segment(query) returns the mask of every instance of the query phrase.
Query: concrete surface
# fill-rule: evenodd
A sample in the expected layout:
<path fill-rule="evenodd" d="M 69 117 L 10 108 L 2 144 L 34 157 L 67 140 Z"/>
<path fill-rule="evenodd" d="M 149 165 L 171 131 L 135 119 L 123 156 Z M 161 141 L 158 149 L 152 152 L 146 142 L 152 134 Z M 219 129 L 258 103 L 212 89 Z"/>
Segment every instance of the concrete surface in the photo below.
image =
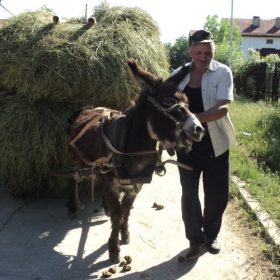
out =
<path fill-rule="evenodd" d="M 262 209 L 260 204 L 257 199 L 252 196 L 246 188 L 245 190 L 245 182 L 241 180 L 237 177 L 232 175 L 232 179 L 235 184 L 238 188 L 239 189 L 239 193 L 242 198 L 246 203 L 248 208 L 254 213 L 255 213 L 257 219 L 265 230 L 264 234 L 266 235 L 267 239 L 269 239 L 271 243 L 275 245 L 280 247 L 280 229 L 272 219 L 267 212 Z"/>
<path fill-rule="evenodd" d="M 115 265 L 117 272 L 109 279 L 128 279 L 171 280 L 179 279 L 202 280 L 258 279 L 259 272 L 255 266 L 251 266 L 243 237 L 238 235 L 229 219 L 230 213 L 225 214 L 222 228 L 219 239 L 223 250 L 217 255 L 210 254 L 203 248 L 201 257 L 191 261 L 178 262 L 178 257 L 185 257 L 188 247 L 188 243 L 185 237 L 180 208 L 181 190 L 178 173 L 176 165 L 167 164 L 167 174 L 163 177 L 154 176 L 152 183 L 144 186 L 136 199 L 134 207 L 131 211 L 130 222 L 131 240 L 130 244 L 121 246 L 121 252 L 122 256 L 128 255 L 132 257 L 131 271 L 125 273 L 121 267 L 110 262 L 108 258 L 107 243 L 109 237 L 111 224 L 108 218 L 104 214 L 99 196 L 92 204 L 90 196 L 80 196 L 81 201 L 85 204 L 85 210 L 79 211 L 77 220 L 69 220 L 67 216 L 67 210 L 65 206 L 66 197 L 46 198 L 40 198 L 31 200 L 15 199 L 6 195 L 2 192 L 0 196 L 0 280 L 19 280 L 23 279 L 42 280 L 52 279 L 56 280 L 103 279 L 102 272 Z M 157 210 L 151 206 L 155 203 L 164 205 L 163 210 Z M 204 195 L 200 194 L 202 200 Z M 96 208 L 100 212 L 95 212 Z"/>

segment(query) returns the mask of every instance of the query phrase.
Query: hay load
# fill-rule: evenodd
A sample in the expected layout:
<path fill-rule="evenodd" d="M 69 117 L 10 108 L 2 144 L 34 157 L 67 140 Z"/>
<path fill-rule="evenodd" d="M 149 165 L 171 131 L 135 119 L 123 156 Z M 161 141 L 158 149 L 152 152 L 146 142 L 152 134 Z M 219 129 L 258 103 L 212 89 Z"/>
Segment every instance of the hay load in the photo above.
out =
<path fill-rule="evenodd" d="M 167 75 L 168 65 L 164 45 L 160 42 L 158 27 L 151 17 L 143 10 L 137 8 L 111 7 L 104 3 L 95 9 L 94 15 L 98 24 L 88 24 L 85 20 L 73 19 L 67 20 L 63 23 L 53 24 L 53 13 L 46 10 L 25 13 L 10 19 L 0 30 L 0 88 L 22 94 L 31 101 L 38 99 L 45 98 L 56 101 L 79 102 L 94 104 L 106 104 L 121 108 L 126 107 L 132 96 L 126 93 L 136 92 L 135 84 L 130 77 L 126 64 L 127 59 L 132 57 L 137 60 L 142 67 L 161 77 Z"/>
<path fill-rule="evenodd" d="M 27 195 L 31 196 L 40 193 L 42 189 L 48 189 L 50 185 L 56 184 L 60 184 L 56 192 L 59 193 L 65 187 L 67 182 L 63 181 L 59 182 L 48 175 L 50 170 L 68 166 L 69 164 L 66 153 L 66 149 L 68 142 L 68 138 L 66 134 L 66 120 L 75 108 L 72 103 L 51 102 L 47 100 L 41 100 L 30 102 L 24 97 L 14 96 L 8 93 L 1 92 L 0 97 L 0 128 L 1 132 L 0 137 L 0 149 L 1 153 L 0 160 L 0 173 L 4 180 L 10 184 L 12 193 L 19 196 L 23 195 Z"/>
<path fill-rule="evenodd" d="M 87 22 L 83 19 L 69 19 L 63 22 L 59 19 L 53 20 L 54 14 L 47 9 L 31 12 L 27 12 L 8 20 L 0 29 L 0 152 L 0 177 L 3 181 L 11 183 L 11 189 L 14 195 L 27 195 L 38 194 L 43 190 L 58 193 L 63 192 L 67 184 L 65 179 L 59 180 L 48 175 L 49 170 L 65 168 L 70 165 L 66 153 L 68 138 L 66 131 L 68 117 L 79 107 L 85 105 L 104 106 L 122 110 L 128 105 L 138 91 L 136 84 L 132 81 L 126 65 L 127 59 L 133 57 L 144 68 L 150 71 L 159 77 L 167 78 L 168 74 L 168 63 L 165 49 L 159 38 L 159 29 L 149 14 L 139 8 L 110 7 L 105 1 L 95 8 L 94 17 L 98 23 L 91 21 Z"/>

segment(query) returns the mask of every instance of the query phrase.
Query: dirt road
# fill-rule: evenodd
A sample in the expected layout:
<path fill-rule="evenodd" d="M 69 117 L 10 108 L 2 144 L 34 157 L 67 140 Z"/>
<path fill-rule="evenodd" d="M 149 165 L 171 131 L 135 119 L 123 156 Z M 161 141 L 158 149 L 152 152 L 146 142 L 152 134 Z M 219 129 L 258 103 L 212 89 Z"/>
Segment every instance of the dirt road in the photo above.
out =
<path fill-rule="evenodd" d="M 64 205 L 66 198 L 43 198 L 30 201 L 18 200 L 8 197 L 2 193 L 0 199 L 0 280 L 6 280 L 30 279 L 37 280 L 103 279 L 102 272 L 115 266 L 117 272 L 109 279 L 127 279 L 132 280 L 143 279 L 165 280 L 185 279 L 196 280 L 274 279 L 269 269 L 270 264 L 261 262 L 260 253 L 253 245 L 254 241 L 247 230 L 237 218 L 238 209 L 230 203 L 225 215 L 219 239 L 223 250 L 217 255 L 211 255 L 204 247 L 201 257 L 196 260 L 179 262 L 177 257 L 185 257 L 188 247 L 188 243 L 185 237 L 180 208 L 181 191 L 177 167 L 169 164 L 167 168 L 167 174 L 163 177 L 154 176 L 152 183 L 143 187 L 136 200 L 130 219 L 131 243 L 120 247 L 122 256 L 128 255 L 132 257 L 131 270 L 125 273 L 120 266 L 116 266 L 108 260 L 107 243 L 110 231 L 110 222 L 102 210 L 100 198 L 96 198 L 92 204 L 90 196 L 81 196 L 81 200 L 85 205 L 85 209 L 78 212 L 78 217 L 75 221 L 67 219 L 67 211 Z M 155 203 L 165 206 L 162 210 L 157 210 L 151 206 Z M 95 208 L 101 212 L 94 212 Z"/>

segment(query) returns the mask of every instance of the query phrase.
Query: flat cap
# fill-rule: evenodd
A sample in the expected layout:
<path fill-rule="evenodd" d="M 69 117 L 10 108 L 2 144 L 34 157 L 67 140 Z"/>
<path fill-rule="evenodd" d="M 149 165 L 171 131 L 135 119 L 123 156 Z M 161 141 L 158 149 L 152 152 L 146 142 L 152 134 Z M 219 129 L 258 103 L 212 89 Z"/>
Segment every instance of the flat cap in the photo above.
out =
<path fill-rule="evenodd" d="M 214 42 L 214 39 L 211 33 L 211 32 L 204 30 L 197 30 L 193 35 L 189 36 L 189 46 L 191 46 L 200 43 L 207 43 Z"/>

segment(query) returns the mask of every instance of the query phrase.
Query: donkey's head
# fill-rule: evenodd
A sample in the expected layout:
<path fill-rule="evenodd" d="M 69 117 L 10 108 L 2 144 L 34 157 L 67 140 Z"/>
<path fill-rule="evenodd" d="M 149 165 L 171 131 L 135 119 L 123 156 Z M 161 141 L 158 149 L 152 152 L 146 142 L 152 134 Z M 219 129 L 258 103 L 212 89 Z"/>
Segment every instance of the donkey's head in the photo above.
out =
<path fill-rule="evenodd" d="M 162 142 L 167 147 L 175 146 L 179 147 L 183 147 L 190 150 L 193 141 L 201 141 L 204 133 L 204 129 L 198 119 L 188 109 L 188 97 L 174 85 L 175 81 L 174 77 L 171 77 L 164 82 L 148 72 L 140 68 L 137 64 L 135 60 L 131 59 L 127 61 L 133 77 L 137 81 L 141 88 L 139 99 L 146 99 L 147 106 L 146 107 L 145 116 L 147 120 L 147 126 L 150 136 L 155 140 Z"/>

